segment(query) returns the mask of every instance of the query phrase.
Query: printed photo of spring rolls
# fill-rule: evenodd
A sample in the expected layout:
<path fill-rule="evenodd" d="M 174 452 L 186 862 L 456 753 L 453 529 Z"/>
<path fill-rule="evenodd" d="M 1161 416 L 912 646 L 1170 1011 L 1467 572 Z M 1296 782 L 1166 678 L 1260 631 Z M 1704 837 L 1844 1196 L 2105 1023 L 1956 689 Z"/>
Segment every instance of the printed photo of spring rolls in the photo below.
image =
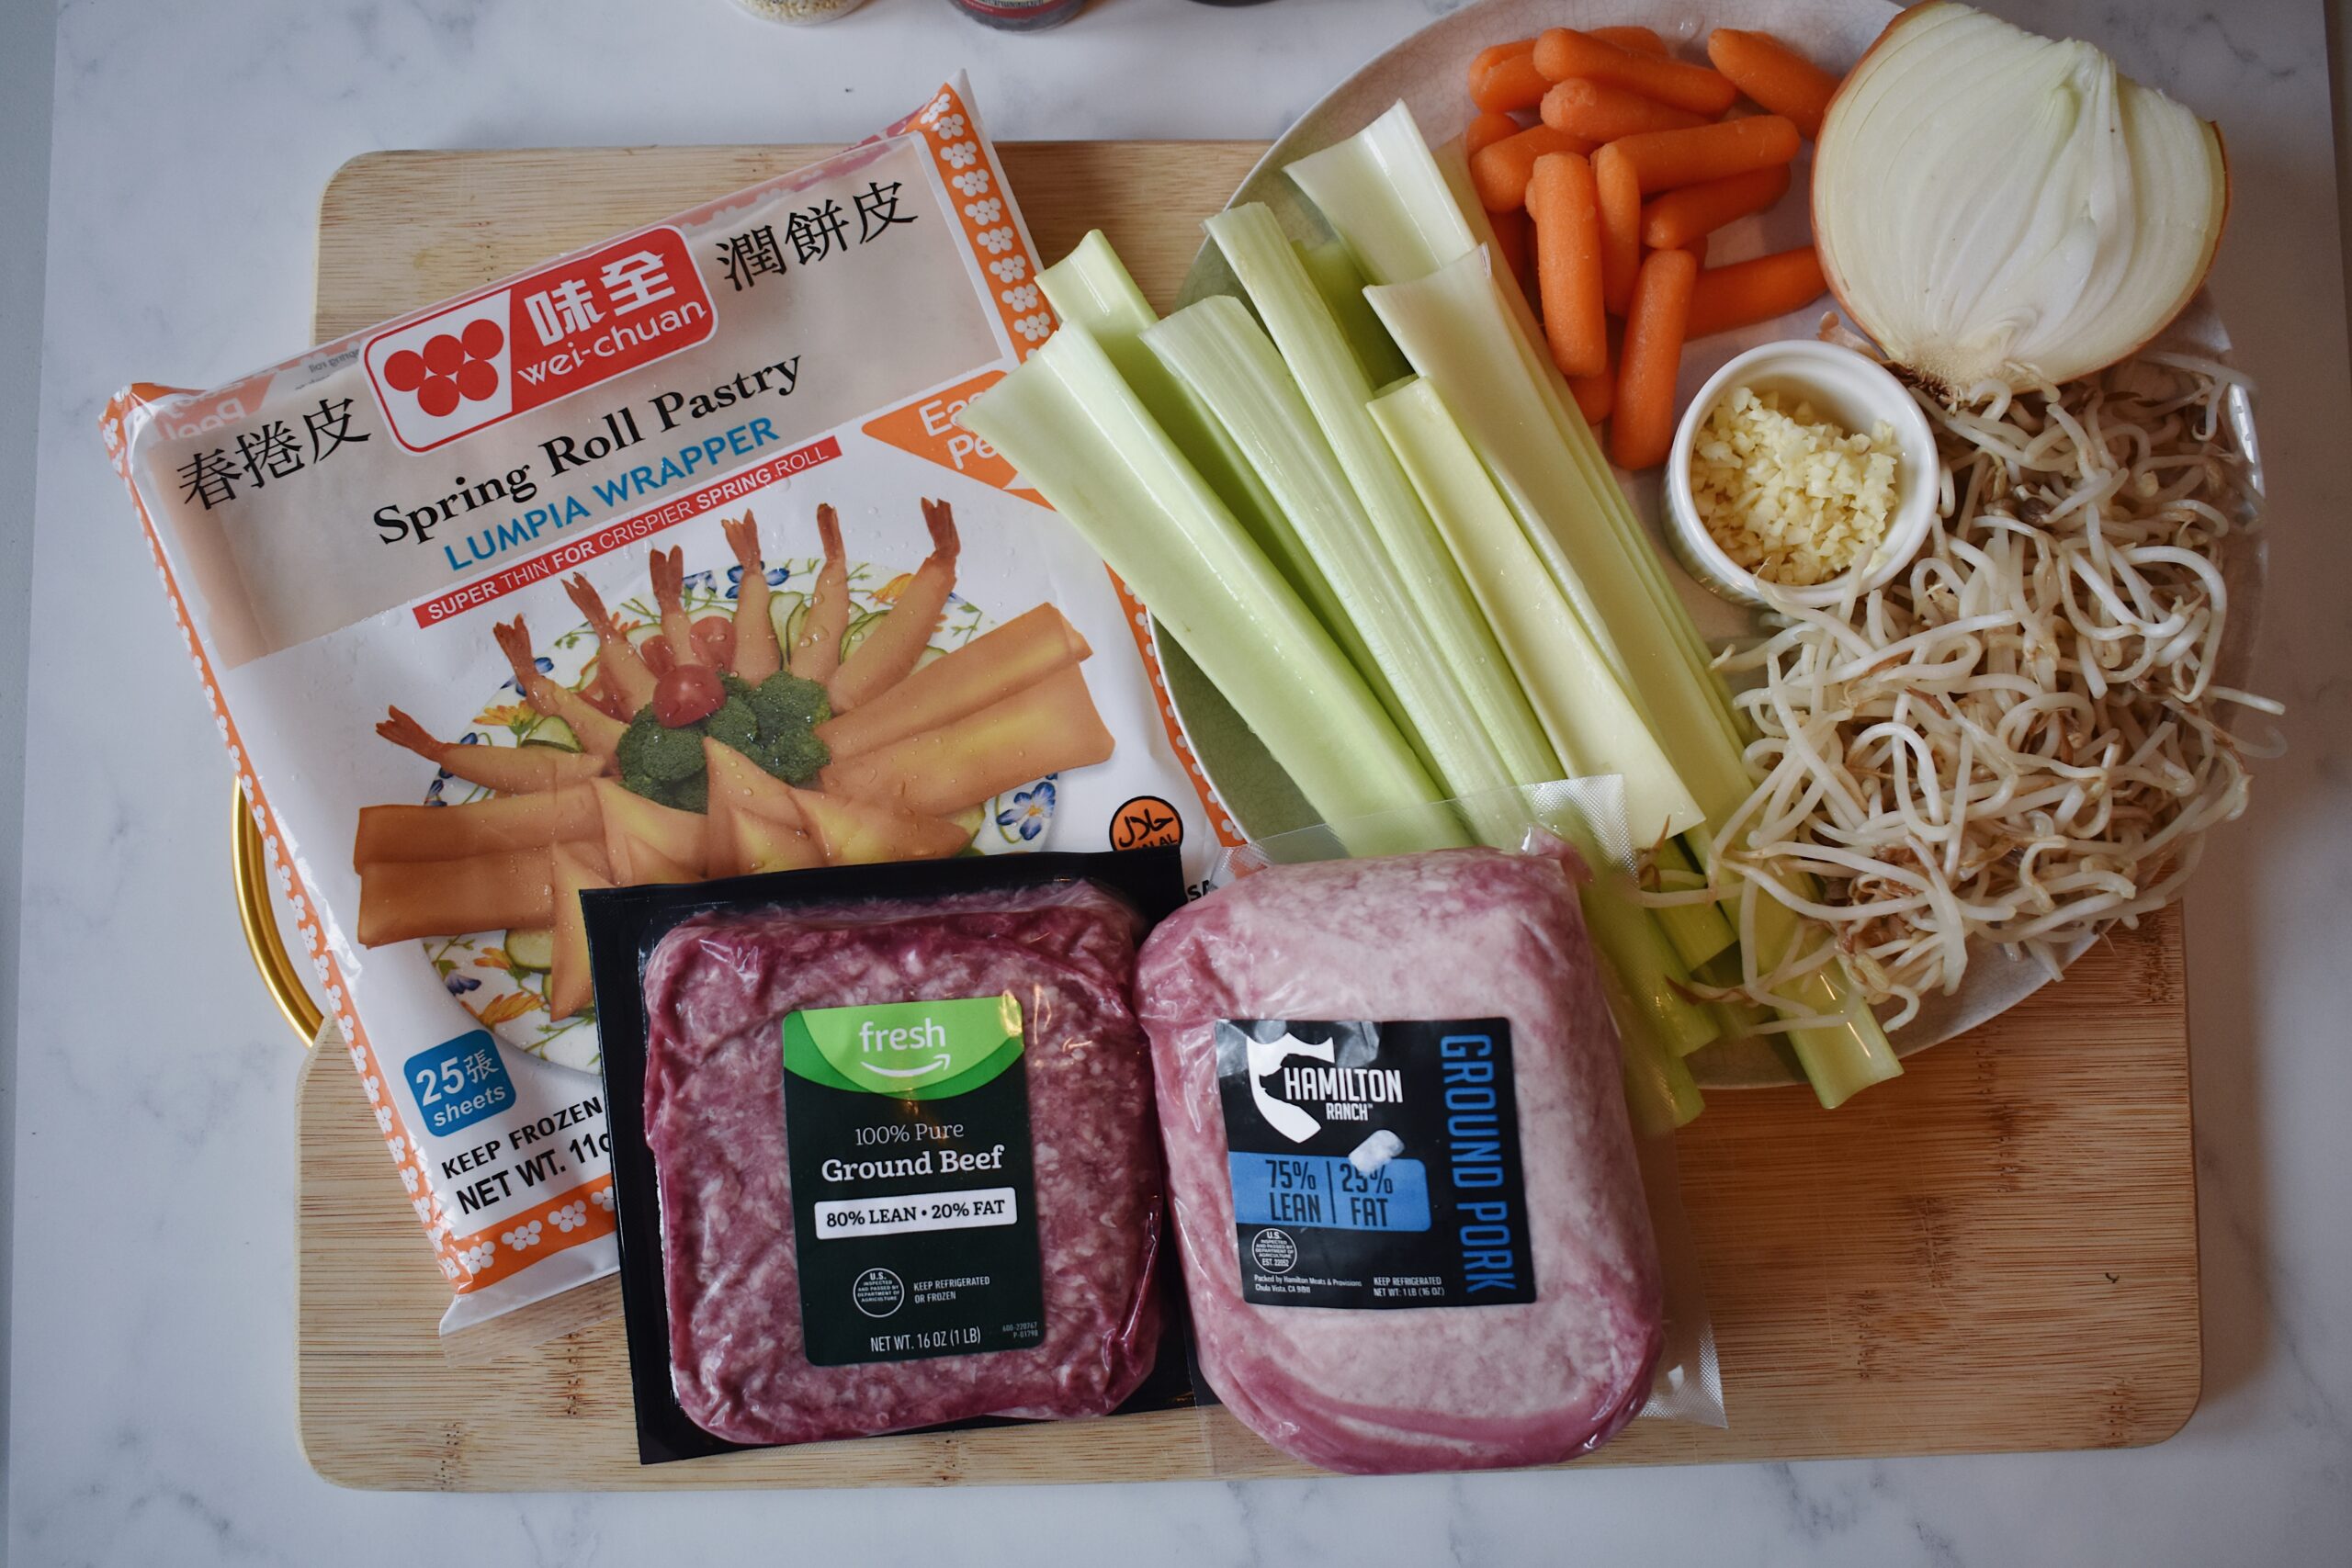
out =
<path fill-rule="evenodd" d="M 616 694 L 627 713 L 633 715 L 651 701 L 657 677 L 606 609 L 600 595 L 583 574 L 576 573 L 564 583 L 566 591 L 599 640 L 598 679 Z"/>
<path fill-rule="evenodd" d="M 841 646 L 847 628 L 851 611 L 847 562 L 836 509 L 829 504 L 820 504 L 815 511 L 822 558 L 811 597 L 789 660 L 789 671 L 799 678 L 830 684 L 841 664 Z"/>
<path fill-rule="evenodd" d="M 497 747 L 444 742 L 434 738 L 417 720 L 397 707 L 390 707 L 388 718 L 376 726 L 378 735 L 428 760 L 453 776 L 503 794 L 520 794 L 588 782 L 605 772 L 605 759 L 591 754 L 568 751 L 550 747 Z"/>
<path fill-rule="evenodd" d="M 604 759 L 613 758 L 628 726 L 596 708 L 579 694 L 558 683 L 538 670 L 535 651 L 523 618 L 518 615 L 513 622 L 492 624 L 493 637 L 510 663 L 516 684 L 535 711 L 565 723 L 587 752 Z"/>
<path fill-rule="evenodd" d="M 564 841 L 602 838 L 603 814 L 594 790 L 590 784 L 574 784 L 547 791 L 495 797 L 458 806 L 379 805 L 361 807 L 354 848 L 354 870 L 370 863 L 401 863 L 458 859 L 481 853 L 547 846 Z"/>
<path fill-rule="evenodd" d="M 590 953 L 580 894 L 586 889 L 609 887 L 613 883 L 567 846 L 559 846 L 553 853 L 554 897 L 552 959 L 548 989 L 549 1017 L 556 1021 L 575 1016 L 594 1000 Z"/>
<path fill-rule="evenodd" d="M 1081 671 L 1073 664 L 1023 690 L 937 728 L 917 733 L 865 753 L 838 760 L 819 773 L 820 786 L 826 795 L 860 799 L 932 817 L 947 817 L 1040 776 L 1105 761 L 1114 744 L 1091 699 Z"/>
<path fill-rule="evenodd" d="M 815 732 L 836 761 L 869 752 L 892 741 L 939 728 L 1012 695 L 1090 656 L 1087 642 L 1055 606 L 1042 604 L 919 669 L 887 692 L 859 708 L 818 726 Z"/>
<path fill-rule="evenodd" d="M 784 667 L 777 635 L 772 620 L 771 595 L 755 519 L 748 509 L 742 517 L 722 519 L 722 532 L 738 563 L 737 605 L 732 616 L 730 667 L 736 675 L 755 686 Z"/>
<path fill-rule="evenodd" d="M 700 879 L 707 861 L 707 818 L 703 815 L 672 808 L 629 792 L 614 780 L 601 778 L 593 787 L 602 818 L 604 847 L 617 886 L 637 886 L 650 882 Z"/>
<path fill-rule="evenodd" d="M 921 508 L 933 549 L 900 591 L 890 610 L 824 683 L 834 713 L 848 713 L 899 683 L 910 672 L 937 629 L 955 582 L 959 544 L 951 509 L 945 502 L 923 500 Z"/>
<path fill-rule="evenodd" d="M 766 773 L 752 761 L 713 739 L 704 738 L 708 808 L 707 837 L 708 861 L 714 875 L 741 874 L 750 869 L 748 852 L 737 826 L 745 818 L 757 817 L 797 829 L 801 824 L 792 787 Z"/>
<path fill-rule="evenodd" d="M 826 865 L 865 864 L 942 858 L 956 853 L 971 840 L 969 831 L 957 824 L 876 802 L 834 797 L 815 792 L 796 791 L 797 804 L 808 833 L 821 850 Z"/>
<path fill-rule="evenodd" d="M 549 924 L 554 911 L 554 846 L 488 852 L 447 860 L 368 863 L 360 867 L 359 942 L 370 948 L 405 940 Z"/>
<path fill-rule="evenodd" d="M 823 846 L 803 829 L 746 810 L 736 814 L 733 824 L 734 840 L 740 859 L 725 874 L 741 874 L 809 868 L 826 863 Z"/>

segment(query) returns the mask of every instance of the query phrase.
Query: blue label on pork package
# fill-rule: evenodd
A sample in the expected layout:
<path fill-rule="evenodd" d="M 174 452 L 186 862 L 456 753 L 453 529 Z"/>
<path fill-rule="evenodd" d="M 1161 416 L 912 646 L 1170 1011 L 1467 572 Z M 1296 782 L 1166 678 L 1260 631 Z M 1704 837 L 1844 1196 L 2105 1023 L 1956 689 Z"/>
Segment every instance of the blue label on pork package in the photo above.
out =
<path fill-rule="evenodd" d="M 476 1030 L 409 1057 L 401 1073 L 416 1097 L 426 1132 L 441 1137 L 514 1105 L 516 1094 L 490 1032 Z"/>
<path fill-rule="evenodd" d="M 1219 1020 L 1215 1037 L 1244 1299 L 1258 1304 L 1363 1309 L 1532 1303 L 1537 1290 L 1528 1234 L 1508 1020 L 1427 1021 Z"/>

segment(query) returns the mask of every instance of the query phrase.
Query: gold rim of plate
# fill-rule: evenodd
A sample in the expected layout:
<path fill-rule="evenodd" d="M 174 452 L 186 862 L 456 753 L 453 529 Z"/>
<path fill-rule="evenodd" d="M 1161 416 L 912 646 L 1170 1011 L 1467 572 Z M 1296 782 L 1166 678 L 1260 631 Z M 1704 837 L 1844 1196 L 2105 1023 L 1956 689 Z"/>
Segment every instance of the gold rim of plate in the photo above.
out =
<path fill-rule="evenodd" d="M 232 860 L 238 914 L 252 960 L 275 1005 L 306 1051 L 316 1037 L 324 1019 L 323 1011 L 310 993 L 300 965 L 287 945 L 276 917 L 267 852 L 261 832 L 240 784 L 232 790 Z"/>

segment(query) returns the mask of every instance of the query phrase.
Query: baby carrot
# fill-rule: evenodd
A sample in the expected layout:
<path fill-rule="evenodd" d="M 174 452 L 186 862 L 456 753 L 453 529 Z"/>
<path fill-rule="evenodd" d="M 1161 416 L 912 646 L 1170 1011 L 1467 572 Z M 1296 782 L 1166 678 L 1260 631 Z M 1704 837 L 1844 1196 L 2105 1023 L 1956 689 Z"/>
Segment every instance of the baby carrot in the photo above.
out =
<path fill-rule="evenodd" d="M 1621 141 L 1604 145 L 1591 160 L 1596 186 L 1601 244 L 1604 300 L 1610 313 L 1623 316 L 1630 303 L 1640 262 L 1640 186 L 1633 167 L 1619 152 Z"/>
<path fill-rule="evenodd" d="M 1473 119 L 1463 134 L 1464 156 L 1473 158 L 1487 146 L 1519 133 L 1522 128 L 1510 115 L 1496 111 L 1487 111 L 1480 114 Z"/>
<path fill-rule="evenodd" d="M 1491 213 L 1524 206 L 1527 186 L 1536 160 L 1546 153 L 1571 152 L 1582 154 L 1591 152 L 1593 143 L 1540 124 L 1483 148 L 1470 161 L 1473 184 L 1482 206 Z"/>
<path fill-rule="evenodd" d="M 1785 194 L 1792 177 L 1787 165 L 1779 165 L 1684 186 L 1657 197 L 1643 207 L 1642 233 L 1644 243 L 1657 249 L 1679 248 L 1735 220 L 1769 208 Z"/>
<path fill-rule="evenodd" d="M 1527 209 L 1534 228 L 1538 283 L 1545 333 L 1555 364 L 1565 377 L 1594 376 L 1607 367 L 1607 327 L 1601 276 L 1601 248 L 1597 192 L 1590 165 L 1583 156 L 1562 153 L 1538 158 L 1529 186 Z"/>
<path fill-rule="evenodd" d="M 1480 80 L 1492 66 L 1502 60 L 1515 55 L 1532 56 L 1536 40 L 1532 37 L 1487 46 L 1479 51 L 1471 62 L 1468 73 L 1469 85 L 1475 91 Z"/>
<path fill-rule="evenodd" d="M 1653 28 L 1636 25 L 1622 25 L 1588 29 L 1589 36 L 1614 44 L 1628 51 L 1663 58 L 1668 57 L 1669 51 L 1664 39 Z"/>
<path fill-rule="evenodd" d="M 1643 262 L 1627 321 L 1620 363 L 1618 389 L 1610 428 L 1610 457 L 1619 467 L 1638 470 L 1661 464 L 1670 452 L 1674 433 L 1674 393 L 1693 288 L 1699 268 L 1696 260 L 1685 250 L 1655 251 Z"/>
<path fill-rule="evenodd" d="M 1555 82 L 1577 76 L 1625 88 L 1705 118 L 1719 115 L 1730 107 L 1737 92 L 1732 83 L 1715 71 L 1636 51 L 1573 29 L 1552 28 L 1540 36 L 1532 60 L 1543 75 Z"/>
<path fill-rule="evenodd" d="M 1495 240 L 1498 262 L 1509 269 L 1523 292 L 1532 297 L 1534 290 L 1527 287 L 1531 244 L 1529 217 L 1523 208 L 1488 214 Z"/>
<path fill-rule="evenodd" d="M 1839 84 L 1836 78 L 1766 32 L 1718 28 L 1710 33 L 1707 45 L 1709 58 L 1723 75 L 1763 108 L 1789 118 L 1807 140 L 1816 139 L 1825 112 Z"/>
<path fill-rule="evenodd" d="M 1630 163 L 1645 195 L 1791 163 L 1800 143 L 1794 125 L 1782 116 L 1770 115 L 1725 121 L 1688 130 L 1649 132 L 1622 138 L 1611 143 Z"/>
<path fill-rule="evenodd" d="M 1616 392 L 1616 367 L 1613 357 L 1598 375 L 1568 378 L 1567 388 L 1588 426 L 1598 425 L 1610 417 L 1614 406 Z"/>
<path fill-rule="evenodd" d="M 1628 89 L 1582 78 L 1574 78 L 1551 85 L 1541 104 L 1544 124 L 1601 143 L 1628 135 L 1658 130 L 1690 129 L 1708 123 L 1703 117 L 1652 100 Z"/>
<path fill-rule="evenodd" d="M 1819 298 L 1826 290 L 1824 275 L 1815 251 L 1810 246 L 1702 271 L 1693 287 L 1685 331 L 1688 337 L 1696 338 L 1762 322 L 1798 309 Z"/>
<path fill-rule="evenodd" d="M 1495 61 L 1483 73 L 1474 71 L 1471 82 L 1471 100 L 1482 110 L 1506 111 L 1535 108 L 1552 83 L 1535 68 L 1532 51 L 1506 54 Z"/>

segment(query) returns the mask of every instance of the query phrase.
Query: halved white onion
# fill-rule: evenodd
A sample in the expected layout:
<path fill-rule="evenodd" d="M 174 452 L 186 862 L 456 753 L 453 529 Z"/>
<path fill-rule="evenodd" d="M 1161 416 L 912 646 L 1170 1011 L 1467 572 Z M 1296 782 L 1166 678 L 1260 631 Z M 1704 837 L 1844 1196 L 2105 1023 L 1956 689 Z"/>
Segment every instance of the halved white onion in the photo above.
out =
<path fill-rule="evenodd" d="M 1842 306 L 1890 356 L 1956 393 L 1994 379 L 2016 388 L 2069 380 L 2119 360 L 2160 333 L 2197 292 L 2218 245 L 2228 201 L 2227 169 L 2217 129 L 2161 93 L 2122 76 L 2105 55 L 2084 42 L 2044 39 L 1961 4 L 1918 5 L 1900 15 L 1849 74 L 1826 114 L 1812 175 L 1815 240 L 1828 284 Z"/>

